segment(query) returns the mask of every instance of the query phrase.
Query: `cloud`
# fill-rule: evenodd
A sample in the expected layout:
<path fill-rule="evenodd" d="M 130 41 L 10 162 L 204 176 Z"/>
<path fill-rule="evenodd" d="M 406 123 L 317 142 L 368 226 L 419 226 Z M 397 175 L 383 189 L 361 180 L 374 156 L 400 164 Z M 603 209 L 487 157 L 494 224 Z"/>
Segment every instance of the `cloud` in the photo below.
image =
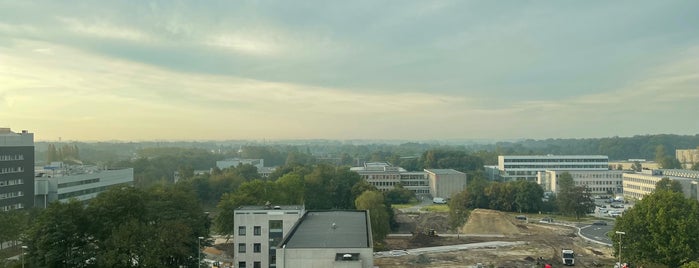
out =
<path fill-rule="evenodd" d="M 70 31 L 80 34 L 102 38 L 120 39 L 132 41 L 148 41 L 152 38 L 147 34 L 137 29 L 121 25 L 115 25 L 107 21 L 96 19 L 88 21 L 82 19 L 74 18 L 61 17 L 57 20 L 66 25 Z"/>

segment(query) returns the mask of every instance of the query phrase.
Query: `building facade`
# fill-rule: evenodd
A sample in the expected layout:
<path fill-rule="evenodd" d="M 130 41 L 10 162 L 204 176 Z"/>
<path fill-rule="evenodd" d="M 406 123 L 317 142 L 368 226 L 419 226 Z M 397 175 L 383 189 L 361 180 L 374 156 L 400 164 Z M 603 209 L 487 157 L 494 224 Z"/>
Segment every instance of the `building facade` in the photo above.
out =
<path fill-rule="evenodd" d="M 242 268 L 271 268 L 278 267 L 277 256 L 277 246 L 288 233 L 294 225 L 305 212 L 305 208 L 301 205 L 293 206 L 269 206 L 244 206 L 234 211 L 234 224 L 235 228 L 234 241 L 235 245 L 234 262 L 235 267 Z"/>
<path fill-rule="evenodd" d="M 264 167 L 264 159 L 249 159 L 231 158 L 233 159 L 228 159 L 217 161 L 216 162 L 216 167 L 217 167 L 222 170 L 223 169 L 227 168 L 236 167 L 241 164 L 243 165 L 248 164 L 254 166 L 259 170 Z"/>
<path fill-rule="evenodd" d="M 617 170 L 610 170 L 598 171 L 594 170 L 590 171 L 558 171 L 546 170 L 537 174 L 537 183 L 542 186 L 545 192 L 558 192 L 558 180 L 562 173 L 566 172 L 570 174 L 576 186 L 586 186 L 593 195 L 602 195 L 622 193 L 623 171 Z"/>
<path fill-rule="evenodd" d="M 657 183 L 664 178 L 679 182 L 682 187 L 683 193 L 686 197 L 699 200 L 699 191 L 698 184 L 699 172 L 684 171 L 678 170 L 643 170 L 642 172 L 636 173 L 624 173 L 623 176 L 624 197 L 640 200 L 645 196 L 655 191 Z"/>
<path fill-rule="evenodd" d="M 450 169 L 425 169 L 428 179 L 430 188 L 430 193 L 432 197 L 449 198 L 454 194 L 463 191 L 467 186 L 467 177 L 465 173 Z"/>
<path fill-rule="evenodd" d="M 687 169 L 691 168 L 694 164 L 699 163 L 699 148 L 695 149 L 680 149 L 676 150 L 676 158 L 682 165 L 682 167 Z"/>
<path fill-rule="evenodd" d="M 34 206 L 34 141 L 33 134 L 24 130 L 20 133 L 14 133 L 8 128 L 0 128 L 0 211 L 6 211 L 25 208 L 30 208 Z"/>
<path fill-rule="evenodd" d="M 537 176 L 539 172 L 543 172 L 547 170 L 556 171 L 580 171 L 584 170 L 591 171 L 603 171 L 609 169 L 608 161 L 608 156 L 598 155 L 508 155 L 502 156 L 498 156 L 498 180 L 507 181 L 520 180 L 537 181 Z"/>
<path fill-rule="evenodd" d="M 52 166 L 45 167 L 44 170 L 37 171 L 37 176 L 34 183 L 35 193 L 33 200 L 37 207 L 45 208 L 50 203 L 55 201 L 62 202 L 67 202 L 73 199 L 84 202 L 94 198 L 111 187 L 122 186 L 133 186 L 134 180 L 133 168 L 120 169 L 116 170 L 106 170 L 91 166 L 65 166 L 61 165 L 56 167 Z"/>
<path fill-rule="evenodd" d="M 376 187 L 379 191 L 388 191 L 392 189 L 397 185 L 400 184 L 405 188 L 412 191 L 417 195 L 426 195 L 430 193 L 430 185 L 426 173 L 418 171 L 416 172 L 410 172 L 400 167 L 391 166 L 389 163 L 381 162 L 367 162 L 361 167 L 353 167 L 349 170 L 359 173 L 360 177 Z"/>
<path fill-rule="evenodd" d="M 365 211 L 308 211 L 303 216 L 284 239 L 278 250 L 278 267 L 288 268 L 299 267 L 350 268 L 373 268 L 373 245 L 369 212 Z"/>

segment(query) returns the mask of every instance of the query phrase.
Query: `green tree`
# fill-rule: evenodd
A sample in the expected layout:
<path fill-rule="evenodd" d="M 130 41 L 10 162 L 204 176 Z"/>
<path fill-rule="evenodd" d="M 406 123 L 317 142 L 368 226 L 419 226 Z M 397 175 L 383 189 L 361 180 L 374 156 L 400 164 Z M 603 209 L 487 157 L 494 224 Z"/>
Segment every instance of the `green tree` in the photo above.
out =
<path fill-rule="evenodd" d="M 696 261 L 699 254 L 699 201 L 685 198 L 683 194 L 671 191 L 656 191 L 635 204 L 634 207 L 625 212 L 623 216 L 617 219 L 614 230 L 626 232 L 622 237 L 622 249 L 623 257 L 634 263 L 656 263 L 666 265 L 670 267 L 679 267 L 687 262 Z M 619 236 L 610 231 L 615 251 L 619 249 Z"/>
<path fill-rule="evenodd" d="M 380 192 L 374 191 L 364 191 L 355 201 L 356 208 L 360 210 L 369 210 L 371 224 L 373 241 L 376 243 L 382 242 L 390 230 L 389 223 L 389 215 L 387 211 L 387 207 L 385 205 L 383 196 Z"/>
<path fill-rule="evenodd" d="M 394 188 L 384 193 L 385 198 L 387 203 L 392 204 L 406 204 L 416 197 L 415 196 L 414 192 L 410 190 L 405 188 L 399 183 L 394 186 Z"/>
<path fill-rule="evenodd" d="M 572 176 L 569 173 L 563 172 L 558 179 L 558 192 L 556 198 L 557 206 L 560 212 L 565 215 L 572 215 L 579 219 L 580 217 L 593 210 L 595 205 L 588 188 L 584 186 L 575 186 Z"/>
<path fill-rule="evenodd" d="M 667 177 L 665 177 L 656 183 L 655 189 L 656 191 L 663 190 L 669 190 L 674 192 L 683 193 L 682 185 L 677 181 L 673 180 L 671 180 Z"/>
<path fill-rule="evenodd" d="M 513 182 L 515 191 L 514 198 L 514 203 L 518 212 L 536 212 L 540 210 L 542 205 L 543 189 L 536 182 L 524 181 L 517 181 Z"/>
<path fill-rule="evenodd" d="M 699 268 L 699 261 L 691 261 L 693 262 L 686 263 L 681 266 L 681 268 Z"/>
<path fill-rule="evenodd" d="M 699 162 L 695 163 L 694 163 L 691 168 L 693 170 L 699 171 Z"/>
<path fill-rule="evenodd" d="M 631 169 L 637 172 L 643 171 L 642 170 L 642 164 L 638 161 L 634 161 L 634 162 L 631 167 Z"/>
<path fill-rule="evenodd" d="M 461 228 L 465 223 L 468 218 L 469 214 L 469 200 L 468 191 L 461 191 L 461 192 L 454 194 L 451 198 L 448 203 L 449 209 L 449 225 L 451 229 L 457 231 L 457 233 L 460 233 Z"/>

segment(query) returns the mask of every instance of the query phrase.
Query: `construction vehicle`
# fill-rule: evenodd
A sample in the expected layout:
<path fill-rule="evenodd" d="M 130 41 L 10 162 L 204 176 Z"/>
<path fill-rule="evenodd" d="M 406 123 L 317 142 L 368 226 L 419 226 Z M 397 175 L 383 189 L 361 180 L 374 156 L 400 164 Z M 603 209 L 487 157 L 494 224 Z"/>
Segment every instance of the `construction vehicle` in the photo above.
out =
<path fill-rule="evenodd" d="M 562 252 L 562 260 L 563 264 L 567 266 L 571 266 L 575 265 L 575 259 L 574 261 L 575 254 L 573 250 L 567 249 L 563 249 Z"/>

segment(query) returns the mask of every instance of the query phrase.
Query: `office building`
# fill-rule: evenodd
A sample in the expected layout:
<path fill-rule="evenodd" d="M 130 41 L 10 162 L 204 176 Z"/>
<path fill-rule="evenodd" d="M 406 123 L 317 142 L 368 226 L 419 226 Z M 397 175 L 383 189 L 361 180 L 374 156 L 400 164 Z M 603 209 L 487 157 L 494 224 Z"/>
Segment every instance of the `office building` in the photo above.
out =
<path fill-rule="evenodd" d="M 696 149 L 680 149 L 676 150 L 676 159 L 681 163 L 683 168 L 687 169 L 691 168 L 694 164 L 699 163 L 699 147 Z"/>
<path fill-rule="evenodd" d="M 240 165 L 250 165 L 254 166 L 259 170 L 263 168 L 264 166 L 264 159 L 249 159 L 231 158 L 233 159 L 228 159 L 217 161 L 216 162 L 216 167 L 217 167 L 222 170 L 227 168 L 236 167 Z"/>
<path fill-rule="evenodd" d="M 618 193 L 622 193 L 622 189 L 623 171 L 617 170 L 609 170 L 599 171 L 595 170 L 583 171 L 560 171 L 546 170 L 537 174 L 537 183 L 542 186 L 545 192 L 558 192 L 558 180 L 562 173 L 568 172 L 573 179 L 575 186 L 586 186 L 592 195 L 613 195 Z"/>
<path fill-rule="evenodd" d="M 698 185 L 699 171 L 669 170 L 643 170 L 642 172 L 634 173 L 623 173 L 623 182 L 624 196 L 628 198 L 641 200 L 645 196 L 655 191 L 657 183 L 664 178 L 679 182 L 682 187 L 683 193 L 686 197 L 699 200 L 699 192 Z"/>
<path fill-rule="evenodd" d="M 537 181 L 537 176 L 539 172 L 549 171 L 580 171 L 584 170 L 591 171 L 603 171 L 609 169 L 608 160 L 608 156 L 598 155 L 510 155 L 504 156 L 500 155 L 498 159 L 497 171 L 491 170 L 485 172 L 496 180 L 507 181 L 520 180 Z"/>
<path fill-rule="evenodd" d="M 400 184 L 405 188 L 412 191 L 417 195 L 426 195 L 430 193 L 430 186 L 425 172 L 410 172 L 401 167 L 396 167 L 384 162 L 366 162 L 363 166 L 350 168 L 350 170 L 358 173 L 360 177 L 376 187 L 379 191 L 388 191 L 392 189 L 397 185 Z"/>
<path fill-rule="evenodd" d="M 111 187 L 126 186 L 128 187 L 133 186 L 134 180 L 133 168 L 129 168 L 114 170 L 107 170 L 93 166 L 77 166 L 63 165 L 63 163 L 57 162 L 36 171 L 37 175 L 34 184 L 35 191 L 34 200 L 37 207 L 45 208 L 50 203 L 55 201 L 62 202 L 67 202 L 73 199 L 84 202 L 94 198 Z"/>
<path fill-rule="evenodd" d="M 239 208 L 234 211 L 234 240 L 235 245 L 234 262 L 235 267 L 242 268 L 256 268 L 267 267 L 271 268 L 278 267 L 277 256 L 277 246 L 288 233 L 300 217 L 304 215 L 305 211 L 304 207 L 299 205 L 293 206 L 276 206 L 268 205 L 266 206 L 244 206 Z"/>
<path fill-rule="evenodd" d="M 467 177 L 465 173 L 450 169 L 425 169 L 428 179 L 430 188 L 430 193 L 432 197 L 449 198 L 454 194 L 463 191 L 467 185 Z"/>
<path fill-rule="evenodd" d="M 278 267 L 287 268 L 299 267 L 348 268 L 373 268 L 373 245 L 369 211 L 308 211 L 303 216 L 284 239 L 277 251 L 278 261 Z"/>
<path fill-rule="evenodd" d="M 13 132 L 8 128 L 0 128 L 0 211 L 7 211 L 16 209 L 29 208 L 34 207 L 34 139 L 33 134 L 24 130 L 20 133 Z"/>

